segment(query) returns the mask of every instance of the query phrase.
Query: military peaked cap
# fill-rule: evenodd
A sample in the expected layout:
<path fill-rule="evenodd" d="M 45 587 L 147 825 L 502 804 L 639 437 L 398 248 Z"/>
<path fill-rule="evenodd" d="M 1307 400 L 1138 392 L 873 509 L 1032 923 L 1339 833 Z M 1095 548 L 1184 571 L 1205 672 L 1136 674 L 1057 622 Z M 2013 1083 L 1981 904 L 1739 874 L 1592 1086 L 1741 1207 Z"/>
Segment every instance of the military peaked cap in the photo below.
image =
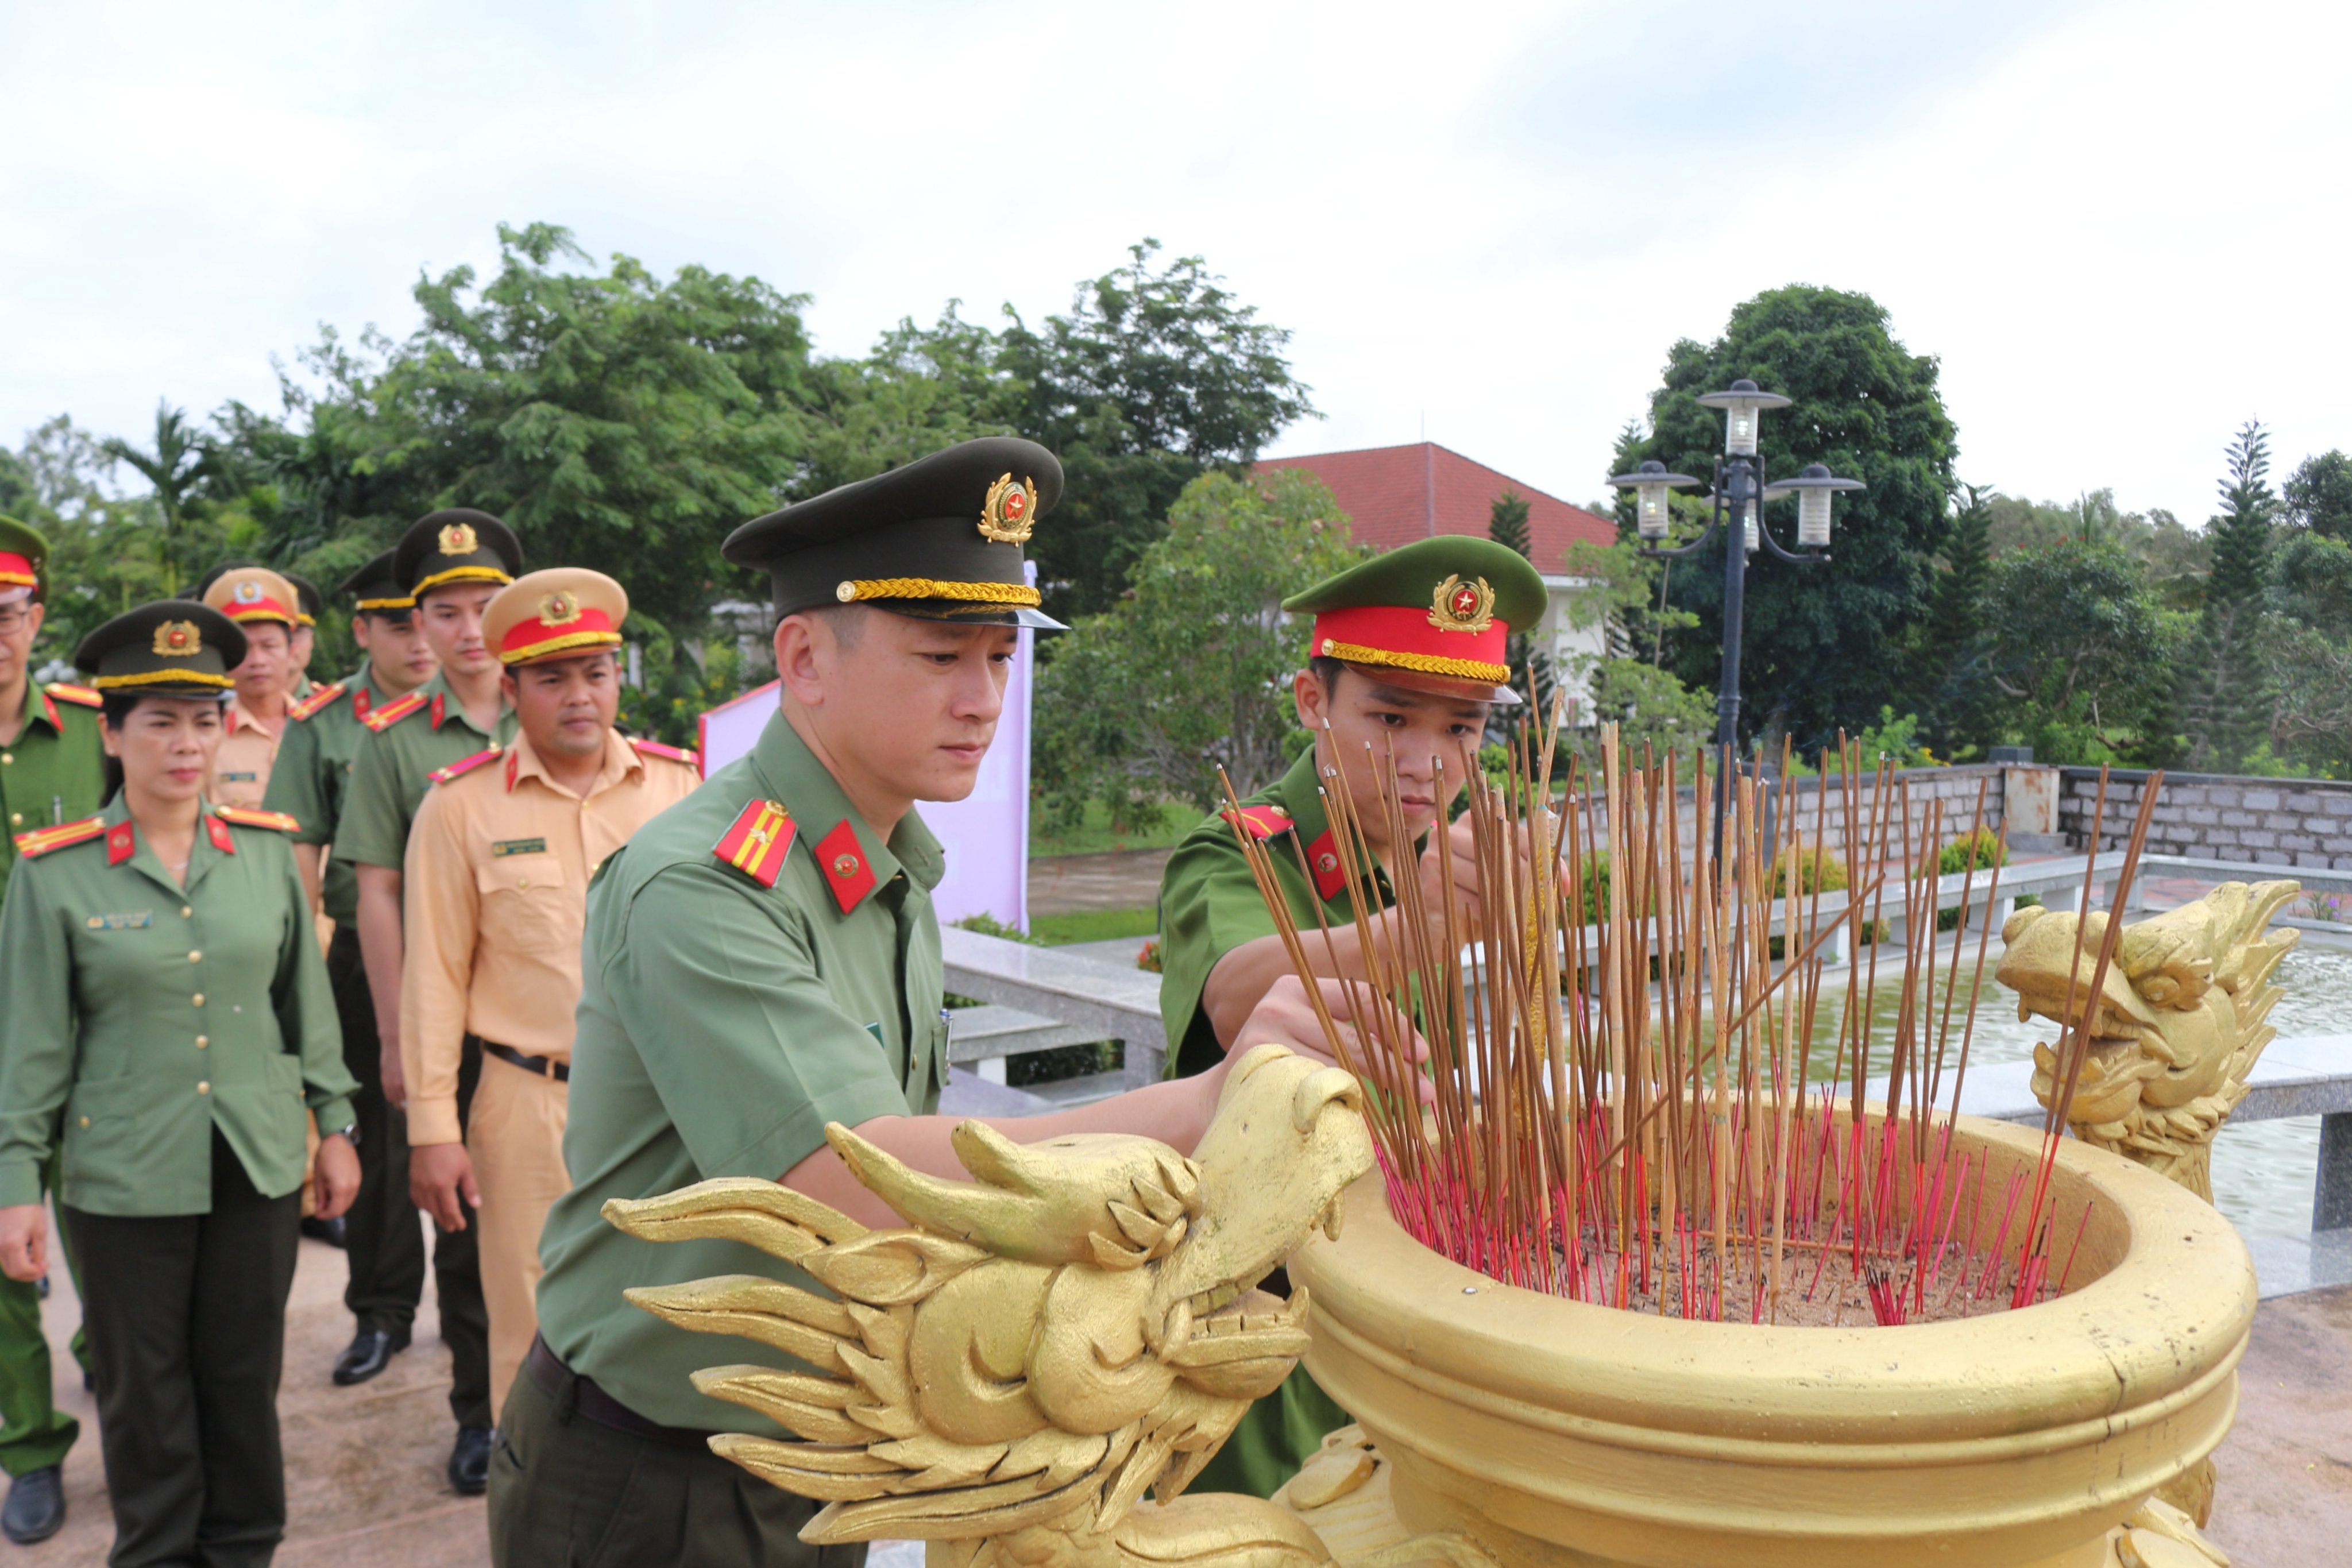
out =
<path fill-rule="evenodd" d="M 37 590 L 41 587 L 50 545 L 43 534 L 11 517 L 0 514 L 0 602 L 24 595 L 22 592 Z"/>
<path fill-rule="evenodd" d="M 1053 454 L 1035 443 L 1010 437 L 971 440 L 745 523 L 727 538 L 722 553 L 735 564 L 766 570 L 771 575 L 775 612 L 780 617 L 828 604 L 867 603 L 914 618 L 1066 629 L 1039 610 L 1040 594 L 1027 583 L 1024 548 L 1039 519 L 1061 498 L 1063 469 Z"/>
<path fill-rule="evenodd" d="M 241 566 L 218 570 L 200 595 L 203 602 L 241 626 L 262 621 L 280 622 L 289 628 L 299 624 L 299 604 L 298 592 L 285 577 L 265 567 Z"/>
<path fill-rule="evenodd" d="M 75 665 L 93 677 L 90 684 L 102 692 L 140 696 L 225 699 L 234 683 L 228 672 L 245 661 L 247 647 L 245 634 L 226 615 L 195 600 L 167 599 L 149 603 L 108 621 L 84 637 L 75 652 Z"/>
<path fill-rule="evenodd" d="M 503 585 L 522 571 L 522 552 L 517 536 L 502 521 L 480 510 L 460 508 L 435 511 L 417 521 L 404 533 L 394 552 L 394 578 L 412 598 L 449 584 L 472 581 Z"/>
<path fill-rule="evenodd" d="M 319 589 L 306 578 L 289 571 L 279 574 L 295 588 L 298 597 L 298 622 L 304 626 L 315 626 L 318 616 L 323 609 L 323 598 Z"/>
<path fill-rule="evenodd" d="M 482 636 L 491 650 L 507 668 L 617 649 L 625 643 L 620 629 L 629 611 L 625 589 L 611 577 L 586 568 L 562 567 L 530 573 L 500 590 L 483 611 Z"/>
<path fill-rule="evenodd" d="M 357 610 L 377 614 L 404 615 L 414 609 L 414 599 L 395 574 L 396 550 L 385 550 L 356 569 L 339 586 L 339 592 L 354 595 Z"/>
<path fill-rule="evenodd" d="M 1393 684 L 1486 701 L 1515 701 L 1506 648 L 1508 636 L 1531 628 L 1544 613 L 1548 596 L 1541 576 L 1523 555 L 1495 540 L 1471 535 L 1436 535 L 1378 555 L 1285 600 L 1284 610 L 1315 615 L 1310 653 L 1358 666 Z"/>

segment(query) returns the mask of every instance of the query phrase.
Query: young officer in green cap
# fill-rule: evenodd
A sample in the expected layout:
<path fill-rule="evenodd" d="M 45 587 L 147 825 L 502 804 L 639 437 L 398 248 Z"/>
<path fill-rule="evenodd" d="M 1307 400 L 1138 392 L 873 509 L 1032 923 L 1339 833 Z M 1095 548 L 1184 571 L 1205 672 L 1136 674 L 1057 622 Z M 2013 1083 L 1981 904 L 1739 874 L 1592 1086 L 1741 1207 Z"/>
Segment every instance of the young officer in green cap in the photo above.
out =
<path fill-rule="evenodd" d="M 482 616 L 489 601 L 523 569 L 520 542 L 499 519 L 468 508 L 432 512 L 408 528 L 394 552 L 394 580 L 408 595 L 439 668 L 426 683 L 366 715 L 331 856 L 356 870 L 358 935 L 380 1043 L 378 1081 L 390 1106 L 404 1107 L 398 1012 L 404 948 L 402 887 L 409 826 L 436 770 L 513 740 L 517 719 L 500 693 L 501 665 L 482 637 Z M 448 1401 L 458 1429 L 446 1468 L 451 1486 L 464 1495 L 485 1489 L 495 1412 L 489 1407 L 487 1312 L 481 1293 L 477 1252 L 478 1226 L 436 1235 L 434 1268 L 442 1336 L 453 1354 L 453 1384 Z M 468 1040 L 457 1093 L 461 1118 L 467 1114 L 480 1068 L 479 1043 Z"/>
<path fill-rule="evenodd" d="M 732 1241 L 638 1242 L 605 1223 L 601 1207 L 725 1175 L 778 1179 L 871 1226 L 898 1223 L 825 1145 L 824 1125 L 842 1122 L 920 1171 L 967 1180 L 948 1139 L 955 1120 L 933 1115 L 947 1068 L 941 948 L 930 896 L 943 871 L 942 849 L 912 806 L 969 795 L 994 731 L 1020 626 L 1051 628 L 1024 578 L 1023 543 L 1062 489 L 1058 461 L 1028 441 L 993 437 L 963 444 L 746 524 L 727 542 L 728 559 L 771 574 L 782 704 L 750 755 L 720 769 L 607 859 L 590 890 L 564 1153 L 574 1188 L 553 1205 L 542 1232 L 538 1339 L 502 1410 L 490 1496 L 491 1557 L 504 1568 L 606 1561 L 643 1567 L 746 1568 L 851 1561 L 797 1540 L 819 1505 L 772 1487 L 709 1450 L 713 1429 L 776 1432 L 750 1409 L 698 1394 L 689 1374 L 713 1361 L 712 1345 L 629 1304 L 624 1289 L 733 1272 L 776 1273 L 774 1260 Z M 1024 1142 L 1083 1131 L 1142 1132 L 1190 1152 L 1213 1112 L 1223 1070 L 1065 1112 L 995 1125 Z M 1250 1041 L 1321 1041 L 1302 989 L 1292 981 L 1235 1032 Z M 790 1357 L 743 1342 L 723 1352 L 788 1369 Z"/>
<path fill-rule="evenodd" d="M 0 991 L 12 1007 L 0 1068 L 0 1270 L 19 1282 L 40 1278 L 51 1250 L 40 1173 L 62 1147 L 60 1211 L 81 1266 L 117 1563 L 266 1563 L 284 1531 L 286 1502 L 277 1412 L 286 1303 L 295 1270 L 310 1115 L 322 1129 L 314 1187 L 318 1213 L 340 1214 L 358 1187 L 347 1074 L 308 900 L 284 836 L 290 820 L 205 802 L 203 794 L 245 636 L 228 617 L 193 601 L 163 600 L 120 616 L 86 637 L 75 658 L 104 696 L 104 741 L 121 784 L 102 814 L 25 836 L 0 921 Z"/>
<path fill-rule="evenodd" d="M 16 858 L 16 836 L 54 827 L 96 812 L 104 796 L 103 752 L 99 732 L 99 695 L 89 688 L 58 683 L 37 687 L 30 679 L 32 648 L 43 624 L 47 541 L 34 529 L 0 515 L 0 896 L 4 896 Z M 0 1510 L 0 1532 L 20 1545 L 45 1540 L 63 1525 L 66 1513 L 59 1467 L 78 1435 L 78 1422 L 54 1408 L 51 1359 L 41 1322 L 39 1289 L 34 1283 L 0 1279 L 0 1467 L 12 1478 L 7 1500 Z M 15 1016 L 23 1004 L 0 995 L 0 1019 Z"/>
<path fill-rule="evenodd" d="M 1304 944 L 1318 973 L 1363 974 L 1349 892 L 1318 785 L 1339 786 L 1328 772 L 1336 761 L 1380 863 L 1356 894 L 1368 910 L 1394 904 L 1393 876 L 1420 876 L 1428 909 L 1441 910 L 1447 858 L 1423 851 L 1472 768 L 1493 706 L 1517 700 L 1508 688 L 1506 639 L 1540 618 L 1547 596 L 1539 574 L 1516 550 L 1477 536 L 1437 535 L 1379 555 L 1286 600 L 1285 611 L 1315 616 L 1308 666 L 1293 681 L 1297 715 L 1316 740 L 1281 780 L 1243 801 L 1238 825 L 1223 813 L 1210 816 L 1178 844 L 1165 869 L 1159 897 L 1163 1015 L 1172 1074 L 1194 1074 L 1223 1061 L 1250 1012 L 1292 965 L 1234 834 L 1237 826 L 1267 845 L 1278 883 L 1298 928 L 1313 932 L 1319 919 L 1335 928 L 1329 951 L 1318 936 Z M 1196 1484 L 1196 1489 L 1272 1495 L 1348 1416 L 1299 1367 L 1276 1394 L 1255 1405 Z M 1387 843 L 1378 779 L 1392 747 L 1407 841 Z M 1458 825 L 1452 865 L 1457 897 L 1475 911 L 1477 890 L 1466 825 Z"/>
<path fill-rule="evenodd" d="M 358 879 L 349 860 L 320 861 L 326 847 L 337 840 L 354 757 L 368 717 L 431 680 L 436 666 L 405 587 L 395 580 L 392 550 L 360 566 L 340 587 L 353 597 L 352 636 L 366 658 L 358 669 L 294 704 L 269 783 L 264 808 L 287 814 L 301 824 L 291 835 L 307 885 L 334 927 L 326 960 L 342 1034 L 345 1064 L 361 1086 L 355 1103 L 362 1168 L 361 1193 L 343 1221 L 349 1278 L 344 1300 L 356 1322 L 354 1339 L 333 1363 L 332 1381 L 347 1386 L 373 1379 L 407 1345 L 426 1269 L 422 1229 L 408 1194 L 406 1130 L 400 1112 L 383 1098 L 376 1018 L 357 931 Z"/>

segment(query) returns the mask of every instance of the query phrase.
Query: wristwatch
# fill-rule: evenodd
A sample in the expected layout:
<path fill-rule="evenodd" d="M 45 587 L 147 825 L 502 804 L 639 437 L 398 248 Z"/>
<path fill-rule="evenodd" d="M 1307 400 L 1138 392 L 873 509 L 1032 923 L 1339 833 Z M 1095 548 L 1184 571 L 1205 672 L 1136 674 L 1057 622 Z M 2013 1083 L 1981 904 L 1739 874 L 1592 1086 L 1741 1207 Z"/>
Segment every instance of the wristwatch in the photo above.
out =
<path fill-rule="evenodd" d="M 360 1144 L 360 1131 L 355 1121 L 340 1128 L 323 1132 L 321 1136 L 342 1136 L 355 1150 Z"/>

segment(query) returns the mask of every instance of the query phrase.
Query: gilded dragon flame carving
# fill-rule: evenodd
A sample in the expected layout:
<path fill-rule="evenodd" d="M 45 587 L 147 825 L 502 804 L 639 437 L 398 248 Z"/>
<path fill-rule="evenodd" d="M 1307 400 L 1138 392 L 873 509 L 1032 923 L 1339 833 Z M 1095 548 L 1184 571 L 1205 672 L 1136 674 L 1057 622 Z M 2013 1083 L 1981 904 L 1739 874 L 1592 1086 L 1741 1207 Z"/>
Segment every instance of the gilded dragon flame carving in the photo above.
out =
<path fill-rule="evenodd" d="M 1269 1046 L 1234 1062 L 1212 1126 L 1191 1160 L 1146 1137 L 1090 1134 L 1020 1146 L 975 1121 L 955 1130 L 954 1149 L 975 1184 L 922 1175 L 838 1125 L 827 1136 L 858 1179 L 910 1222 L 907 1229 L 870 1230 L 806 1196 L 764 1180 L 719 1179 L 649 1201 L 607 1205 L 610 1222 L 648 1241 L 725 1237 L 758 1247 L 812 1276 L 831 1296 L 760 1276 L 737 1276 L 630 1292 L 632 1301 L 684 1329 L 748 1337 L 791 1352 L 807 1371 L 724 1365 L 697 1374 L 698 1388 L 766 1414 L 804 1441 L 730 1435 L 714 1448 L 778 1487 L 828 1502 L 803 1534 L 813 1544 L 899 1537 L 928 1540 L 941 1568 L 1076 1568 L 1139 1563 L 1276 1568 L 1330 1560 L 1316 1533 L 1286 1508 L 1246 1497 L 1182 1495 L 1255 1399 L 1277 1387 L 1307 1344 L 1305 1290 L 1284 1302 L 1255 1288 L 1318 1225 L 1336 1235 L 1341 1194 L 1373 1163 L 1355 1079 Z M 1459 1559 L 1459 1542 L 1433 1547 Z"/>
<path fill-rule="evenodd" d="M 2300 892 L 2299 883 L 2225 883 L 2194 901 L 2125 928 L 2095 1010 L 2087 995 L 2108 916 L 2095 911 L 2084 931 L 2073 1011 L 2090 1019 L 2091 1046 L 2068 1117 L 2074 1134 L 2165 1174 L 2210 1202 L 2212 1136 L 2247 1092 L 2247 1076 L 2276 1031 L 2264 1021 L 2282 993 L 2269 979 L 2300 937 L 2294 930 L 2264 931 L 2273 915 Z M 2078 916 L 2028 908 L 2012 914 L 2002 933 L 2009 947 L 1995 977 L 2019 994 L 2021 1019 L 2035 1014 L 2063 1023 Z M 2033 1092 L 2048 1107 L 2058 1064 L 2051 1045 L 2036 1047 Z"/>

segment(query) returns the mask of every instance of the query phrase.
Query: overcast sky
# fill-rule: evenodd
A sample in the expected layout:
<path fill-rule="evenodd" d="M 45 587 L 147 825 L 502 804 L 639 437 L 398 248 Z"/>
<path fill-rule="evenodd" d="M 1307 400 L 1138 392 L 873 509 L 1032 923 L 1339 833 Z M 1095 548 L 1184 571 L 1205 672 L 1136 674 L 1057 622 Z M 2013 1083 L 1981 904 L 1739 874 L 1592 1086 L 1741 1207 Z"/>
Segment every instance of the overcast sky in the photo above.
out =
<path fill-rule="evenodd" d="M 1010 300 L 1034 320 L 1145 235 L 1205 258 L 1265 320 L 1294 330 L 1296 367 L 1328 417 L 1287 432 L 1276 450 L 1298 452 L 1434 439 L 1576 501 L 1601 493 L 1613 432 L 1642 413 L 1674 339 L 1715 336 L 1736 301 L 1791 280 L 1870 291 L 1911 350 L 1939 355 L 1966 479 L 2051 499 L 2111 484 L 2123 506 L 2206 517 L 2229 436 L 2248 416 L 2271 425 L 2281 474 L 2307 452 L 2352 444 L 2347 380 L 2345 89 L 2352 5 L 2309 4 L 1897 3 L 1743 5 L 132 5 L 0 3 L 0 441 L 62 411 L 100 432 L 144 435 L 159 395 L 202 413 L 232 397 L 274 406 L 271 363 L 331 324 L 408 331 L 418 273 L 494 261 L 497 223 L 561 222 L 597 256 L 625 251 L 662 272 L 691 261 L 806 292 L 821 352 L 857 353 L 890 321 L 961 297 L 976 318 Z"/>

